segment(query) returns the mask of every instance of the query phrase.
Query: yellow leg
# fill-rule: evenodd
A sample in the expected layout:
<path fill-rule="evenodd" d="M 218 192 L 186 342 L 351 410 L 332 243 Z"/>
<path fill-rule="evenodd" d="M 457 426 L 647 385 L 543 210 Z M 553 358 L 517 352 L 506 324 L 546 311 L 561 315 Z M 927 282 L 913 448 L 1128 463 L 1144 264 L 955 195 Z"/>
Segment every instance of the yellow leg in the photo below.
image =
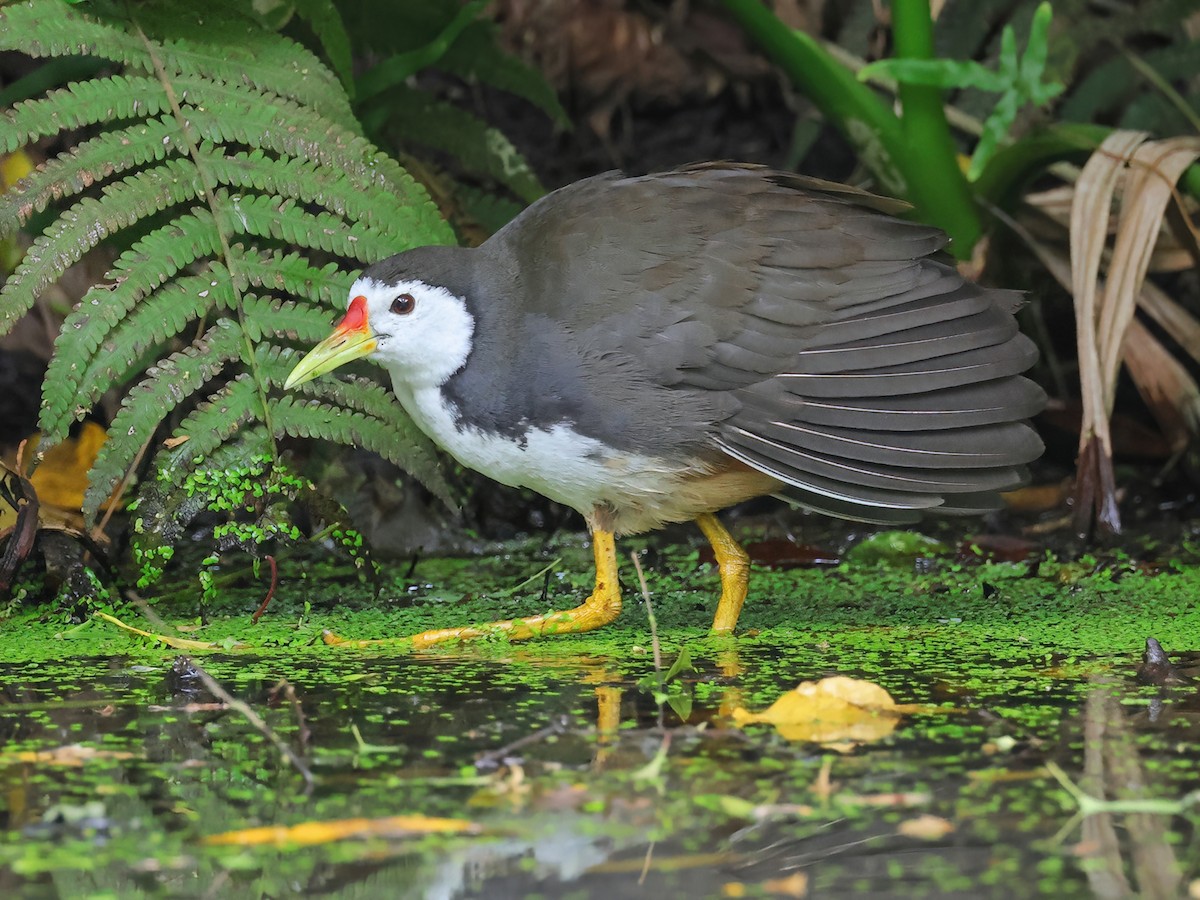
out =
<path fill-rule="evenodd" d="M 359 647 L 399 643 L 410 644 L 413 649 L 422 649 L 441 643 L 503 634 L 513 641 L 559 634 L 584 632 L 599 628 L 615 620 L 621 611 L 621 602 L 614 535 L 611 531 L 595 530 L 592 535 L 596 572 L 595 590 L 582 604 L 574 609 L 474 626 L 431 630 L 407 638 L 357 641 L 343 639 L 326 632 L 325 643 Z"/>
<path fill-rule="evenodd" d="M 721 579 L 722 591 L 712 626 L 713 633 L 728 633 L 734 630 L 748 592 L 749 556 L 723 526 L 714 514 L 706 513 L 695 520 L 713 549 Z"/>

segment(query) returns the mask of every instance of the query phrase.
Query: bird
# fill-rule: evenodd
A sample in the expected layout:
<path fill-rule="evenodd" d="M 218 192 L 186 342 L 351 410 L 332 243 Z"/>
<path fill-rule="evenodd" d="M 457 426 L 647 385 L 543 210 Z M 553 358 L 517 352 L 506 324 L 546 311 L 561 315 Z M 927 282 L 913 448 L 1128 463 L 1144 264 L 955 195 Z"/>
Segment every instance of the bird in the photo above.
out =
<path fill-rule="evenodd" d="M 574 182 L 539 199 L 477 247 L 433 246 L 410 249 L 367 266 L 351 287 L 347 311 L 330 335 L 300 360 L 284 384 L 287 389 L 370 355 L 390 372 L 394 394 L 418 427 L 459 463 L 505 485 L 528 488 L 581 513 L 589 531 L 597 571 L 592 594 L 578 607 L 485 624 L 431 630 L 407 638 L 415 648 L 497 634 L 515 640 L 588 631 L 612 622 L 622 609 L 615 538 L 694 520 L 713 548 L 721 583 L 712 632 L 733 632 L 748 593 L 749 558 L 715 513 L 752 498 L 774 494 L 815 512 L 866 523 L 909 524 L 927 513 L 976 515 L 1002 506 L 1001 493 L 1022 485 L 1044 446 L 1029 421 L 1046 403 L 1043 390 L 1023 375 L 1037 360 L 1037 348 L 1017 327 L 1021 293 L 981 286 L 960 275 L 939 229 L 900 216 L 908 205 L 849 186 L 745 163 L 703 163 L 646 175 L 603 174 Z"/>

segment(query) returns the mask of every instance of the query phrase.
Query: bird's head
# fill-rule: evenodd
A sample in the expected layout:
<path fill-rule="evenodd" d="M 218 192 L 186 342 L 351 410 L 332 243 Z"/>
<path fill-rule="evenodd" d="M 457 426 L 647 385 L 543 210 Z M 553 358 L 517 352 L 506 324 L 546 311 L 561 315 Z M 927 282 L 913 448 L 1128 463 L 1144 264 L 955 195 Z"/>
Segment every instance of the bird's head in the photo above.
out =
<path fill-rule="evenodd" d="M 402 253 L 369 267 L 352 285 L 347 312 L 331 333 L 298 363 L 285 382 L 285 388 L 295 387 L 354 360 L 370 355 L 384 365 L 397 383 L 441 385 L 464 364 L 470 351 L 474 320 L 461 294 L 448 285 L 466 285 L 469 275 L 469 252 L 460 248 L 428 247 Z"/>

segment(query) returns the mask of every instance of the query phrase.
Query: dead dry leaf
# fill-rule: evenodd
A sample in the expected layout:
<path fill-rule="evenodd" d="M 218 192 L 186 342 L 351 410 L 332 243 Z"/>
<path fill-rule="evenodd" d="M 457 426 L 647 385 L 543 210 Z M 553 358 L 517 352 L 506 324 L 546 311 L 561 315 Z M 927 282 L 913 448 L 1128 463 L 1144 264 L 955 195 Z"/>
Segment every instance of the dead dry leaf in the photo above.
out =
<path fill-rule="evenodd" d="M 1176 181 L 1200 155 L 1200 137 L 1181 137 L 1149 142 L 1145 133 L 1118 130 L 1109 135 L 1088 161 L 1076 185 L 1071 214 L 1071 287 L 1075 302 L 1083 418 L 1080 439 L 1076 529 L 1085 531 L 1093 513 L 1102 527 L 1113 532 L 1121 530 L 1112 467 L 1111 417 L 1119 368 L 1128 357 L 1131 324 L 1169 204 L 1176 195 Z M 1190 377 L 1178 369 L 1160 376 L 1155 364 L 1167 352 L 1152 337 L 1136 335 L 1130 371 L 1153 399 L 1175 396 L 1185 403 L 1192 403 Z M 1120 212 L 1105 277 L 1101 276 L 1101 265 L 1107 245 L 1112 204 L 1120 187 Z M 1177 422 L 1167 421 L 1167 427 L 1178 430 Z"/>
<path fill-rule="evenodd" d="M 923 814 L 901 822 L 897 828 L 897 833 L 903 836 L 926 840 L 939 840 L 955 831 L 955 825 L 945 818 L 930 814 Z"/>

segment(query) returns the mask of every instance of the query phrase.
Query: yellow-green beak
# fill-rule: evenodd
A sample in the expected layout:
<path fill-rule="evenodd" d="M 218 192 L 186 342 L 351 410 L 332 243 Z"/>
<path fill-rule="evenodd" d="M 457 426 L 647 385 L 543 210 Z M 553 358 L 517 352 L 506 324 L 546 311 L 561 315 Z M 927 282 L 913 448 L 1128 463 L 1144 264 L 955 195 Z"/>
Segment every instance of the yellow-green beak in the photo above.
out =
<path fill-rule="evenodd" d="M 313 348 L 294 368 L 283 385 L 286 390 L 309 381 L 354 360 L 368 355 L 376 350 L 376 341 L 367 319 L 366 298 L 358 295 L 352 301 L 346 314 L 328 337 Z"/>

